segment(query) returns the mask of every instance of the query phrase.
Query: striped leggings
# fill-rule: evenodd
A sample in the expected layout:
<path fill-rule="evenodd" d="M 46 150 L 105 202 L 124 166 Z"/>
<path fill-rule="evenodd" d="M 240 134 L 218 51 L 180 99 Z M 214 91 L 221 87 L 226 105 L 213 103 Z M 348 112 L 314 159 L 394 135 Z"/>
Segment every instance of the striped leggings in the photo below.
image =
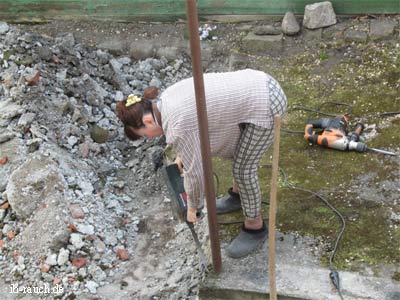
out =
<path fill-rule="evenodd" d="M 232 171 L 234 180 L 238 187 L 244 214 L 246 218 L 253 219 L 261 215 L 261 192 L 258 177 L 258 169 L 259 163 L 263 156 L 269 148 L 273 140 L 273 127 L 269 128 L 263 128 L 250 123 L 240 124 L 241 135 L 234 155 Z M 270 106 L 271 115 L 282 115 L 286 112 L 287 100 L 285 95 L 278 82 L 272 78 L 268 78 L 267 84 L 269 92 Z"/>

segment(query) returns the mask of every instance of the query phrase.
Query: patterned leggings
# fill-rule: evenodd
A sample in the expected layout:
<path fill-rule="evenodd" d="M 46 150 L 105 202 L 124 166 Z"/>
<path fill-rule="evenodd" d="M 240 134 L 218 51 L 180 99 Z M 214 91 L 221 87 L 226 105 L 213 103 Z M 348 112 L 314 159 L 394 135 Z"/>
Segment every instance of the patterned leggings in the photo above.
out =
<path fill-rule="evenodd" d="M 259 163 L 265 153 L 269 148 L 273 140 L 273 127 L 269 128 L 263 128 L 250 123 L 240 124 L 241 135 L 235 151 L 232 170 L 234 180 L 238 187 L 244 214 L 246 218 L 253 219 L 261 215 L 261 192 L 258 177 L 258 169 Z M 287 103 L 287 99 L 278 82 L 270 77 L 267 82 L 272 115 L 283 115 L 286 111 Z"/>

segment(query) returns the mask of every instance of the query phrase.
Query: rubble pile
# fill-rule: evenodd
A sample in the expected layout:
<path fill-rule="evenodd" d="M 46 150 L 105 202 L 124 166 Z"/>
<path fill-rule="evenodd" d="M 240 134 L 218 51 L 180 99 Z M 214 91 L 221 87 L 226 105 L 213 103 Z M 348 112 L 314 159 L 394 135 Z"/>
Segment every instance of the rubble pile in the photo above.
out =
<path fill-rule="evenodd" d="M 171 61 L 164 58 L 138 61 L 127 56 L 115 57 L 106 51 L 88 48 L 76 41 L 72 33 L 63 34 L 54 39 L 20 31 L 4 22 L 0 22 L 0 169 L 0 273 L 2 278 L 2 296 L 11 297 L 11 288 L 59 287 L 58 294 L 30 294 L 31 299 L 93 299 L 95 293 L 102 299 L 124 299 L 122 289 L 132 299 L 192 299 L 201 276 L 189 231 L 173 220 L 160 175 L 153 171 L 152 154 L 160 151 L 163 141 L 159 139 L 148 142 L 142 140 L 133 142 L 126 138 L 115 113 L 115 104 L 131 93 L 141 95 L 146 87 L 153 86 L 161 90 L 179 80 L 191 76 L 188 61 L 185 57 Z"/>

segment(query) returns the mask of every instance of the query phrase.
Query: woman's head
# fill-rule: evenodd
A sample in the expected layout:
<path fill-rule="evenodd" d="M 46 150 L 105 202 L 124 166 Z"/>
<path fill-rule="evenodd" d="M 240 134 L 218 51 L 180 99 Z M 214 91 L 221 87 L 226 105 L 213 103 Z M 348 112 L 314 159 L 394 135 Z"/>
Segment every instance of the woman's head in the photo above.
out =
<path fill-rule="evenodd" d="M 157 127 L 154 127 L 155 123 L 154 118 L 152 104 L 149 100 L 140 98 L 133 95 L 129 95 L 127 99 L 117 102 L 116 110 L 118 118 L 120 119 L 124 126 L 124 131 L 127 137 L 132 140 L 136 140 L 144 136 L 153 137 L 158 135 L 158 131 L 156 132 Z"/>

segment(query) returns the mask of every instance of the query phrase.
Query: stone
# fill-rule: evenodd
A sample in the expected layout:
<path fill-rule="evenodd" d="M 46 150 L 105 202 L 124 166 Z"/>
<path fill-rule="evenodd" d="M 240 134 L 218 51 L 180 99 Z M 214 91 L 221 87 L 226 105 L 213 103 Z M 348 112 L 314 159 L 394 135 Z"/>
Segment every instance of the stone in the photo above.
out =
<path fill-rule="evenodd" d="M 282 32 L 287 35 L 294 35 L 298 34 L 300 30 L 300 26 L 293 12 L 287 12 L 284 17 L 282 21 Z"/>
<path fill-rule="evenodd" d="M 85 214 L 83 210 L 82 209 L 79 204 L 71 204 L 69 207 L 70 212 L 73 218 L 76 219 L 80 219 L 84 218 Z"/>
<path fill-rule="evenodd" d="M 165 57 L 168 61 L 172 61 L 174 60 L 180 55 L 181 51 L 180 47 L 174 46 L 166 46 L 164 47 L 158 47 L 156 51 L 156 56 L 160 58 Z"/>
<path fill-rule="evenodd" d="M 153 86 L 157 88 L 161 88 L 162 84 L 160 80 L 156 78 L 152 78 L 152 79 L 149 83 L 150 86 Z"/>
<path fill-rule="evenodd" d="M 26 128 L 30 126 L 34 120 L 36 116 L 36 113 L 25 113 L 23 114 L 22 114 L 18 121 L 18 123 L 17 125 L 23 128 Z"/>
<path fill-rule="evenodd" d="M 13 172 L 10 177 L 6 190 L 8 200 L 14 211 L 19 218 L 24 219 L 28 218 L 40 208 L 43 201 L 47 199 L 45 195 L 58 195 L 56 191 L 65 189 L 66 185 L 64 178 L 59 171 L 56 163 L 47 157 L 39 156 L 38 157 L 29 159 Z M 56 201 L 56 206 L 61 201 Z"/>
<path fill-rule="evenodd" d="M 398 23 L 393 20 L 383 20 L 375 19 L 377 20 L 372 20 L 371 19 L 369 36 L 372 41 L 376 41 L 388 39 L 392 37 L 393 37 L 397 24 Z"/>
<path fill-rule="evenodd" d="M 107 277 L 106 273 L 98 266 L 94 264 L 91 264 L 88 268 L 88 272 L 92 277 L 95 280 L 99 282 L 104 281 Z"/>
<path fill-rule="evenodd" d="M 276 27 L 271 25 L 262 25 L 264 26 L 259 26 L 255 27 L 253 31 L 255 35 L 280 35 L 282 32 L 281 28 Z"/>
<path fill-rule="evenodd" d="M 124 100 L 124 96 L 122 92 L 121 91 L 117 91 L 114 97 L 115 101 L 122 101 Z"/>
<path fill-rule="evenodd" d="M 344 40 L 347 42 L 357 42 L 366 43 L 368 38 L 368 36 L 367 32 L 351 29 L 349 29 L 345 31 L 344 36 Z"/>
<path fill-rule="evenodd" d="M 27 152 L 27 148 L 22 139 L 14 138 L 10 140 L 1 144 L 0 151 L 0 157 L 7 156 L 9 163 L 1 166 L 0 171 L 0 192 L 5 192 L 9 179 L 11 175 L 14 171 L 20 165 L 24 162 Z"/>
<path fill-rule="evenodd" d="M 63 266 L 65 264 L 69 261 L 69 257 L 70 251 L 68 249 L 62 248 L 61 248 L 58 255 L 57 259 L 57 263 L 59 266 Z"/>
<path fill-rule="evenodd" d="M 45 265 L 46 264 L 50 266 L 54 266 L 57 265 L 57 254 L 53 254 L 55 253 L 48 255 L 45 261 Z"/>
<path fill-rule="evenodd" d="M 89 156 L 90 150 L 90 144 L 88 142 L 84 142 L 84 143 L 79 144 L 78 149 L 78 154 L 83 158 L 87 158 Z"/>
<path fill-rule="evenodd" d="M 324 1 L 326 2 L 321 2 L 308 5 L 305 6 L 305 9 L 303 21 L 303 26 L 309 29 L 316 29 L 326 27 L 337 23 L 336 16 L 332 4 L 328 1 Z"/>
<path fill-rule="evenodd" d="M 3 143 L 8 141 L 15 137 L 15 133 L 7 130 L 2 131 L 0 134 L 0 143 Z"/>
<path fill-rule="evenodd" d="M 79 140 L 78 139 L 76 136 L 70 136 L 69 138 L 68 136 L 67 142 L 68 144 L 71 148 L 77 144 Z"/>
<path fill-rule="evenodd" d="M 114 237 L 116 236 L 110 233 L 106 233 L 104 241 L 105 244 L 108 245 L 114 246 L 117 245 L 118 242 L 116 237 Z"/>
<path fill-rule="evenodd" d="M 109 134 L 108 130 L 104 129 L 96 124 L 95 124 L 91 126 L 90 134 L 91 138 L 97 143 L 103 143 L 107 142 Z"/>
<path fill-rule="evenodd" d="M 0 22 L 0 34 L 4 34 L 8 32 L 9 31 L 9 27 L 7 23 L 5 22 Z"/>
<path fill-rule="evenodd" d="M 69 242 L 77 249 L 78 249 L 82 248 L 85 244 L 82 239 L 83 239 L 83 236 L 81 234 L 77 233 L 71 233 Z"/>
<path fill-rule="evenodd" d="M 13 103 L 11 99 L 3 101 L 0 102 L 0 127 L 5 127 L 9 125 L 11 120 L 16 117 L 22 114 L 23 113 L 23 109 L 20 105 Z"/>
<path fill-rule="evenodd" d="M 97 289 L 99 286 L 100 285 L 93 281 L 90 281 L 86 282 L 85 286 L 89 291 L 90 293 L 95 294 Z"/>
<path fill-rule="evenodd" d="M 95 239 L 93 243 L 94 247 L 95 247 L 97 252 L 102 253 L 104 253 L 106 249 L 106 245 L 99 239 Z"/>
<path fill-rule="evenodd" d="M 136 60 L 143 60 L 150 57 L 154 57 L 156 52 L 156 48 L 154 46 L 154 41 L 146 40 L 139 40 L 131 43 L 129 47 L 129 52 L 131 57 Z"/>
<path fill-rule="evenodd" d="M 245 51 L 252 54 L 261 54 L 276 53 L 282 51 L 283 43 L 283 34 L 277 35 L 270 35 L 262 36 L 256 35 L 251 31 L 243 40 L 242 46 Z"/>
<path fill-rule="evenodd" d="M 48 62 L 52 60 L 53 56 L 53 54 L 50 48 L 49 47 L 45 47 L 41 46 L 43 47 L 39 47 L 37 51 L 39 56 L 42 60 L 48 61 Z"/>
<path fill-rule="evenodd" d="M 83 193 L 83 194 L 88 196 L 93 194 L 94 188 L 92 184 L 87 180 L 86 179 L 84 180 L 80 180 L 78 183 L 78 184 L 81 189 Z"/>
<path fill-rule="evenodd" d="M 61 34 L 60 34 L 56 37 L 55 42 L 59 45 L 68 48 L 73 48 L 75 44 L 75 39 L 73 34 L 71 33 L 63 33 Z"/>
<path fill-rule="evenodd" d="M 94 234 L 94 227 L 92 225 L 84 224 L 79 224 L 75 227 L 77 227 L 77 231 L 84 234 L 89 235 Z"/>

